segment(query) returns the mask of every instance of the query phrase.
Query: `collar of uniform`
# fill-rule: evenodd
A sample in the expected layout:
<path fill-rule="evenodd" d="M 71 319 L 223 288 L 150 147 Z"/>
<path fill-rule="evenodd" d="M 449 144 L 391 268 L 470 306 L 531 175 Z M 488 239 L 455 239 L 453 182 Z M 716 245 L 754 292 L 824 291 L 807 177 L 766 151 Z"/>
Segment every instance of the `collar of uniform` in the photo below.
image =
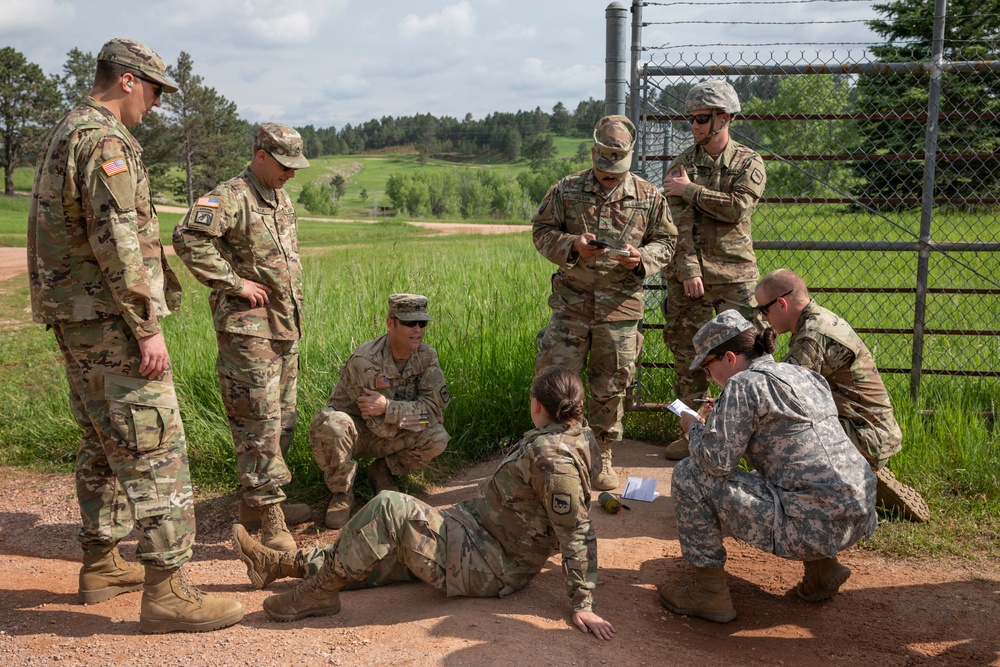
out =
<path fill-rule="evenodd" d="M 406 360 L 401 369 L 397 368 L 396 361 L 392 354 L 391 348 L 388 341 L 388 334 L 384 334 L 376 342 L 382 357 L 382 368 L 383 374 L 386 378 L 390 379 L 399 377 L 408 366 L 416 363 L 417 357 L 417 352 L 415 349 Z M 413 372 L 420 372 L 416 367 Z"/>
<path fill-rule="evenodd" d="M 627 198 L 637 198 L 635 178 L 631 172 L 626 172 L 625 178 L 612 192 L 607 192 L 597 179 L 592 168 L 589 177 L 586 182 L 585 186 L 585 190 L 595 194 L 606 201 L 615 201 Z"/>
<path fill-rule="evenodd" d="M 728 167 L 732 164 L 738 145 L 731 137 L 726 146 L 720 155 L 716 157 L 710 156 L 703 146 L 697 146 L 697 152 L 704 160 L 711 161 L 717 159 L 719 167 Z"/>
<path fill-rule="evenodd" d="M 801 331 L 806 320 L 814 314 L 815 310 L 818 305 L 814 299 L 810 299 L 809 303 L 804 307 L 802 313 L 801 313 L 796 325 L 796 331 Z"/>
<path fill-rule="evenodd" d="M 277 195 L 276 191 L 270 188 L 264 187 L 249 166 L 245 170 L 243 176 L 254 188 L 265 202 L 274 209 L 278 208 Z"/>
<path fill-rule="evenodd" d="M 141 155 L 142 151 L 142 147 L 134 137 L 126 126 L 106 107 L 92 97 L 88 96 L 83 99 L 82 105 L 91 107 L 104 116 L 112 123 L 116 130 L 122 134 L 128 141 L 137 155 Z"/>

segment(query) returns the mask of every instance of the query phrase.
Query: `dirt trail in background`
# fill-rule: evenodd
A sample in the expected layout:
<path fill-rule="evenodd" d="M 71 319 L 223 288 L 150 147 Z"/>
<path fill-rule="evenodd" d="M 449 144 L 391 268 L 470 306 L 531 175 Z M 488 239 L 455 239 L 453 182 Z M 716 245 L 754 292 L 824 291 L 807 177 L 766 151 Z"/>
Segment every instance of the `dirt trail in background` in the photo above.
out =
<path fill-rule="evenodd" d="M 460 223 L 446 223 L 407 221 L 407 223 L 416 226 L 435 232 L 440 235 L 469 234 L 482 234 L 487 235 L 513 233 L 530 231 L 531 225 L 472 224 Z M 0 247 L 0 282 L 27 272 L 27 261 L 25 248 Z M 334 223 L 353 223 L 357 222 L 374 223 L 378 220 L 358 220 L 315 218 L 303 218 L 310 220 L 318 220 Z M 159 206 L 158 211 L 184 213 L 188 210 L 179 207 Z M 165 250 L 168 255 L 173 255 L 173 248 L 166 245 Z"/>
<path fill-rule="evenodd" d="M 693 571 L 681 558 L 670 495 L 672 464 L 662 459 L 662 447 L 627 440 L 614 451 L 619 474 L 656 478 L 661 496 L 651 503 L 628 502 L 632 510 L 609 516 L 594 501 L 590 512 L 597 532 L 601 571 L 596 597 L 599 612 L 615 625 L 618 636 L 604 643 L 573 629 L 558 555 L 526 588 L 504 599 L 450 599 L 418 583 L 344 593 L 340 615 L 277 624 L 264 613 L 260 604 L 269 593 L 290 590 L 292 580 L 273 583 L 268 591 L 253 591 L 229 543 L 236 499 L 197 494 L 198 542 L 189 578 L 210 593 L 241 600 L 248 614 L 240 626 L 201 635 L 139 635 L 138 630 L 139 592 L 96 605 L 80 607 L 75 600 L 80 553 L 75 538 L 79 521 L 71 475 L 40 474 L 16 468 L 0 468 L 0 649 L 0 665 L 185 664 L 239 665 L 262 664 L 510 666 L 537 665 L 620 667 L 672 664 L 693 667 L 858 664 L 892 667 L 935 665 L 1000 665 L 1000 586 L 995 563 L 972 568 L 966 563 L 888 560 L 854 548 L 843 555 L 854 574 L 834 600 L 815 604 L 802 603 L 791 591 L 801 574 L 801 565 L 762 553 L 728 539 L 730 583 L 738 618 L 725 626 L 679 616 L 661 609 L 656 589 L 667 580 L 688 579 Z M 494 468 L 497 461 L 475 466 L 422 498 L 440 508 L 469 497 Z M 293 527 L 299 546 L 330 542 L 337 536 L 319 523 Z M 134 559 L 135 541 L 129 540 L 121 551 Z M 313 518 L 321 522 L 323 507 L 316 507 Z"/>

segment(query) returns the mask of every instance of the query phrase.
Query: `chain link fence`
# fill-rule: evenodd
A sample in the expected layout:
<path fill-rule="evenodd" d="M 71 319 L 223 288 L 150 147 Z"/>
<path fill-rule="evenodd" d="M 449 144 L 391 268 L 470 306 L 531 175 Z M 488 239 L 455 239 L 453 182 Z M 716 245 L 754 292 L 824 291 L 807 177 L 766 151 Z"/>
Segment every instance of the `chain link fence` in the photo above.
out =
<path fill-rule="evenodd" d="M 973 376 L 998 377 L 1000 350 L 1000 232 L 1000 63 L 994 61 L 889 62 L 865 48 L 839 52 L 691 53 L 651 50 L 652 58 L 634 69 L 631 112 L 639 130 L 635 171 L 656 184 L 662 181 L 664 167 L 693 141 L 684 110 L 684 96 L 693 84 L 706 78 L 727 78 L 740 95 L 744 110 L 731 127 L 731 137 L 761 153 L 767 167 L 767 190 L 753 218 L 753 238 L 761 275 L 783 266 L 801 274 L 820 303 L 847 319 L 864 339 L 883 374 L 909 374 L 911 394 L 916 398 L 923 376 L 940 375 L 956 385 Z M 632 410 L 659 410 L 673 398 L 672 354 L 662 342 L 661 283 L 657 275 L 647 281 L 644 345 L 630 403 Z M 638 32 L 633 22 L 633 57 Z M 902 50 L 882 49 L 882 54 L 899 54 Z"/>

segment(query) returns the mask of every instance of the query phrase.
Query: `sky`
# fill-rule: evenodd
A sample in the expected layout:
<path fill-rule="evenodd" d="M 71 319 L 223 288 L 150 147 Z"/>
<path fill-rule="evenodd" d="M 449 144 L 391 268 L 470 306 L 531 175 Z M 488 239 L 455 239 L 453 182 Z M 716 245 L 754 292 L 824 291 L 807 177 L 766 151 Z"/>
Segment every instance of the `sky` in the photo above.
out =
<path fill-rule="evenodd" d="M 296 126 L 341 127 L 375 118 L 423 113 L 461 118 L 470 112 L 477 120 L 494 111 L 549 110 L 561 100 L 571 112 L 582 99 L 604 99 L 606 0 L 152 0 L 3 0 L 0 15 L 0 46 L 12 46 L 49 74 L 59 74 L 71 48 L 96 54 L 107 39 L 126 36 L 146 43 L 173 65 L 181 51 L 189 53 L 203 82 L 237 104 L 240 115 L 251 122 L 279 121 Z M 679 50 L 684 53 L 715 51 L 793 51 L 793 60 L 816 62 L 817 43 L 875 43 L 879 41 L 860 20 L 875 18 L 871 0 L 788 0 L 784 2 L 650 3 L 643 8 L 643 46 L 669 48 L 644 52 L 644 59 L 661 60 L 682 45 L 737 44 L 733 47 L 692 47 Z M 743 46 L 795 43 L 791 46 Z"/>

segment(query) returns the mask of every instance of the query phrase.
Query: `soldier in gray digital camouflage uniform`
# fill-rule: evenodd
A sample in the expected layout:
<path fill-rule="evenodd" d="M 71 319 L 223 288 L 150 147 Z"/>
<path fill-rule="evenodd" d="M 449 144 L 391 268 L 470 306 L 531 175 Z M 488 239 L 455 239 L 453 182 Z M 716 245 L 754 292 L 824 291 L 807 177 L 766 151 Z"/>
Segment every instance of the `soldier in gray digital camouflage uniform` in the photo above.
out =
<path fill-rule="evenodd" d="M 685 106 L 695 143 L 679 155 L 666 169 L 663 186 L 679 235 L 673 260 L 663 273 L 666 291 L 663 307 L 665 319 L 664 340 L 674 355 L 675 395 L 689 405 L 707 395 L 708 383 L 702 373 L 688 370 L 695 351 L 691 341 L 698 329 L 714 315 L 728 309 L 735 309 L 759 327 L 764 328 L 754 310 L 753 293 L 758 274 L 751 236 L 751 216 L 766 186 L 766 172 L 760 154 L 730 138 L 730 122 L 742 108 L 735 90 L 725 80 L 707 80 L 693 86 L 686 97 Z M 665 454 L 668 459 L 680 459 L 688 455 L 688 441 L 683 436 L 668 445 Z"/>
<path fill-rule="evenodd" d="M 187 582 L 180 567 L 191 558 L 195 537 L 194 505 L 184 432 L 160 320 L 180 307 L 180 284 L 165 259 L 141 148 L 127 128 L 137 126 L 160 100 L 160 94 L 178 91 L 166 76 L 166 63 L 145 44 L 117 37 L 105 43 L 98 55 L 94 84 L 90 94 L 50 132 L 38 157 L 28 222 L 28 264 L 33 318 L 53 330 L 66 366 L 71 410 L 83 433 L 77 453 L 76 490 L 83 524 L 78 537 L 84 552 L 77 597 L 82 604 L 99 603 L 123 593 L 143 589 L 139 627 L 142 632 L 201 631 L 227 627 L 242 620 L 244 610 L 238 601 L 204 595 Z M 138 557 L 143 567 L 124 562 L 115 547 L 134 527 L 138 528 Z"/>
<path fill-rule="evenodd" d="M 286 525 L 303 522 L 311 516 L 308 505 L 283 503 L 286 497 L 281 488 L 292 479 L 284 459 L 291 444 L 296 421 L 296 394 L 303 307 L 302 278 L 294 205 L 282 186 L 299 170 L 309 166 L 299 133 L 287 125 L 266 122 L 259 128 L 250 163 L 241 175 L 217 186 L 212 192 L 199 198 L 173 232 L 173 244 L 177 254 L 200 282 L 212 289 L 209 299 L 218 342 L 217 373 L 234 443 L 240 482 L 244 490 L 240 506 L 240 521 L 251 530 L 261 528 L 265 544 L 280 550 L 293 550 L 297 547 Z"/>
<path fill-rule="evenodd" d="M 307 580 L 291 591 L 265 599 L 264 608 L 275 620 L 289 621 L 316 615 L 336 614 L 341 610 L 339 591 L 419 579 L 450 596 L 503 597 L 524 587 L 556 551 L 561 554 L 565 583 L 576 627 L 601 639 L 611 639 L 616 632 L 611 624 L 595 614 L 593 594 L 597 581 L 597 541 L 589 514 L 592 475 L 600 468 L 600 452 L 592 432 L 583 421 L 583 390 L 578 373 L 559 366 L 547 368 L 535 379 L 531 392 L 531 415 L 536 428 L 530 431 L 510 450 L 493 476 L 482 484 L 476 497 L 441 512 L 412 497 L 390 491 L 380 493 L 344 526 L 336 542 L 329 546 L 300 551 L 293 555 L 268 549 L 253 540 L 240 525 L 234 528 L 234 546 L 256 589 L 284 576 Z"/>
<path fill-rule="evenodd" d="M 315 413 L 310 429 L 310 444 L 316 461 L 332 494 L 325 518 L 326 527 L 340 529 L 349 519 L 354 500 L 353 485 L 357 469 L 356 456 L 375 458 L 367 473 L 377 491 L 398 491 L 394 478 L 420 469 L 445 450 L 450 437 L 443 425 L 443 411 L 451 400 L 435 349 L 423 342 L 427 324 L 431 321 L 426 297 L 414 294 L 393 294 L 388 299 L 387 333 L 358 347 L 341 369 L 338 381 L 326 405 Z"/>
<path fill-rule="evenodd" d="M 773 361 L 774 329 L 760 331 L 733 309 L 719 314 L 697 332 L 693 342 L 697 354 L 690 368 L 705 373 L 722 388 L 705 423 L 691 414 L 682 415 L 681 425 L 690 438 L 690 456 L 674 467 L 672 490 L 682 556 L 697 569 L 695 581 L 681 585 L 667 583 L 659 591 L 661 603 L 672 612 L 723 623 L 736 617 L 726 578 L 722 527 L 738 539 L 780 557 L 804 562 L 804 576 L 796 587 L 797 596 L 808 602 L 832 598 L 852 572 L 837 560 L 838 553 L 875 531 L 878 518 L 874 507 L 876 479 L 869 466 L 841 428 L 831 391 L 822 376 L 808 369 Z M 754 472 L 745 472 L 738 467 L 742 456 Z"/>
<path fill-rule="evenodd" d="M 889 395 L 868 348 L 850 325 L 834 313 L 818 305 L 811 297 L 802 277 L 789 269 L 777 269 L 763 278 L 755 289 L 758 309 L 777 334 L 792 332 L 788 352 L 782 361 L 807 368 L 820 374 L 829 382 L 844 431 L 875 472 L 878 482 L 876 504 L 914 521 L 925 522 L 931 518 L 927 504 L 916 490 L 898 481 L 886 465 L 890 457 L 902 449 L 902 433 L 895 419 Z"/>
<path fill-rule="evenodd" d="M 623 398 L 634 373 L 639 346 L 638 322 L 644 315 L 643 280 L 656 273 L 671 259 L 677 233 L 663 197 L 652 184 L 629 172 L 636 135 L 633 123 L 623 116 L 605 116 L 594 129 L 593 168 L 566 177 L 550 188 L 533 219 L 533 244 L 544 257 L 559 267 L 552 278 L 551 319 L 539 335 L 539 352 L 536 358 L 536 373 L 552 365 L 562 365 L 581 373 L 586 366 L 591 397 L 588 403 L 588 418 L 602 449 L 602 469 L 593 486 L 600 490 L 612 490 L 620 484 L 612 465 L 612 446 L 622 439 Z"/>

